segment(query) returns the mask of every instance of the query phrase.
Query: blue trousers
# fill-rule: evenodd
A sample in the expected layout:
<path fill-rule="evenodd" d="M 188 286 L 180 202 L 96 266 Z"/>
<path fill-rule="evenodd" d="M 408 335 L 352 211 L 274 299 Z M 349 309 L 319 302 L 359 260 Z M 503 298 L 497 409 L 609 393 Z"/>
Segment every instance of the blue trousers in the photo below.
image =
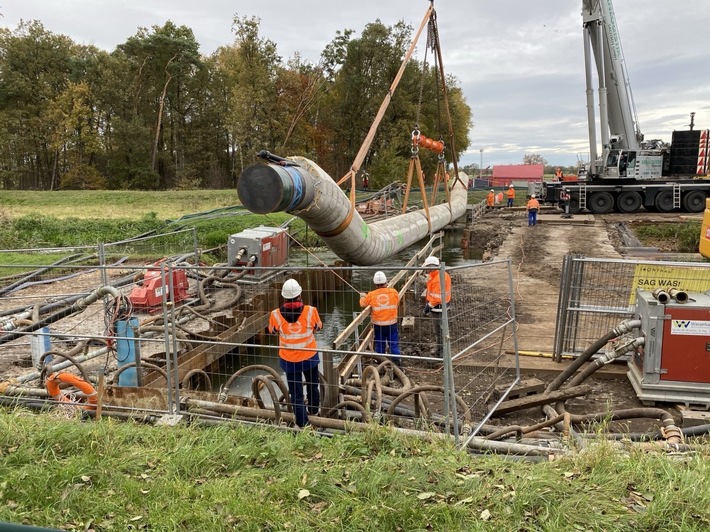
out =
<path fill-rule="evenodd" d="M 528 226 L 532 226 L 536 225 L 537 219 L 537 209 L 530 209 L 528 212 Z"/>
<path fill-rule="evenodd" d="M 508 198 L 507 203 L 507 207 L 512 207 L 513 205 L 514 199 L 512 198 Z"/>
<path fill-rule="evenodd" d="M 399 357 L 400 353 L 398 327 L 396 323 L 391 325 L 374 325 L 374 349 L 376 353 L 385 354 L 386 350 L 386 344 L 389 344 L 390 354 L 398 356 L 392 356 L 392 360 L 396 365 L 400 362 Z"/>
<path fill-rule="evenodd" d="M 302 428 L 308 424 L 308 414 L 314 415 L 318 412 L 320 403 L 319 382 L 319 372 L 317 364 L 311 368 L 296 372 L 286 372 L 286 375 L 290 398 L 297 425 Z M 304 402 L 304 392 L 303 381 L 304 377 L 306 385 L 308 401 L 308 408 L 306 409 Z"/>

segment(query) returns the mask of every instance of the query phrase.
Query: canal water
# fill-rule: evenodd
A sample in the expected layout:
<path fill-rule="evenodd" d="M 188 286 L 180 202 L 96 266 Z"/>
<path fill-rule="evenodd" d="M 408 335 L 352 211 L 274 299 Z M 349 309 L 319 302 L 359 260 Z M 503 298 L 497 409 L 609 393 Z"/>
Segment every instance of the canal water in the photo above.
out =
<path fill-rule="evenodd" d="M 320 346 L 330 345 L 338 335 L 356 316 L 361 310 L 359 303 L 359 293 L 373 289 L 372 278 L 375 270 L 370 268 L 361 270 L 354 269 L 350 284 L 355 288 L 351 289 L 346 285 L 340 290 L 323 294 L 316 304 L 324 326 L 323 330 L 316 335 Z M 277 353 L 275 349 L 255 344 L 239 354 L 227 354 L 223 360 L 223 366 L 220 370 L 221 378 L 212 380 L 216 392 L 233 373 L 246 366 L 258 364 L 270 366 L 283 375 L 278 363 Z M 462 229 L 454 229 L 445 232 L 442 260 L 447 266 L 453 266 L 480 262 L 484 250 L 472 248 L 461 249 Z M 316 266 L 335 263 L 339 258 L 329 249 L 309 253 L 300 249 L 292 248 L 289 253 L 289 266 Z M 414 245 L 400 252 L 378 265 L 377 269 L 384 271 L 388 278 L 393 275 L 417 253 L 425 241 L 418 245 Z M 230 387 L 230 395 L 250 396 L 252 376 L 262 372 L 257 370 L 253 374 L 248 373 L 237 378 Z M 266 335 L 271 346 L 277 345 L 276 335 Z M 264 393 L 264 402 L 269 403 L 268 393 Z"/>

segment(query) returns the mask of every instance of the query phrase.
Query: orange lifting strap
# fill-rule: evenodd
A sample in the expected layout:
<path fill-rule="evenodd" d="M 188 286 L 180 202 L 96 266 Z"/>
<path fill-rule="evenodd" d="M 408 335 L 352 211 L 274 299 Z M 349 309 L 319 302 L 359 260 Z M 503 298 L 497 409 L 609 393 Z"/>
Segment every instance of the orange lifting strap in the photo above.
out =
<path fill-rule="evenodd" d="M 415 130 L 412 134 L 412 146 L 419 147 L 427 149 L 439 154 L 443 153 L 445 146 L 443 141 L 436 141 L 423 135 Z"/>

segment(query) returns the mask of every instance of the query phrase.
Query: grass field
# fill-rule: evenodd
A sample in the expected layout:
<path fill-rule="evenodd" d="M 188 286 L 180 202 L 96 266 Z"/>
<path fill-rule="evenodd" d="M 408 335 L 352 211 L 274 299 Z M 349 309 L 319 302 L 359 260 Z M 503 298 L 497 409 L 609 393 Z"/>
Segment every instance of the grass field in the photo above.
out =
<path fill-rule="evenodd" d="M 239 205 L 239 201 L 235 190 L 186 190 L 157 192 L 144 191 L 3 191 L 0 195 L 0 214 L 5 217 L 18 218 L 23 216 L 40 214 L 58 218 L 103 219 L 139 219 L 149 215 L 161 220 L 175 219 L 186 214 Z"/>
<path fill-rule="evenodd" d="M 465 531 L 488 530 L 571 531 L 710 530 L 710 462 L 703 446 L 698 453 L 668 455 L 650 450 L 624 450 L 602 441 L 568 457 L 544 462 L 512 461 L 503 457 L 470 455 L 442 442 L 428 442 L 375 425 L 365 432 L 324 438 L 309 430 L 296 434 L 270 428 L 224 425 L 217 427 L 188 426 L 154 427 L 106 419 L 86 422 L 31 413 L 21 409 L 0 409 L 0 520 L 75 531 L 114 531 L 137 530 L 181 531 L 266 530 Z"/>

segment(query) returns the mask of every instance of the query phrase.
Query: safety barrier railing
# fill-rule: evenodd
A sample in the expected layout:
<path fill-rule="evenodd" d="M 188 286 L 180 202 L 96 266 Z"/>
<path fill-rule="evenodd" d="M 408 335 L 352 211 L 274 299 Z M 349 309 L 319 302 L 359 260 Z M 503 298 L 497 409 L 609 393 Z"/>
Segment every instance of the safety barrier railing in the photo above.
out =
<path fill-rule="evenodd" d="M 352 424 L 379 419 L 404 428 L 453 433 L 458 439 L 480 429 L 494 408 L 491 397 L 501 400 L 519 377 L 516 357 L 505 356 L 503 348 L 516 345 L 510 262 L 476 263 L 441 270 L 451 275 L 453 299 L 440 315 L 424 314 L 422 257 L 438 247 L 433 246 L 422 255 L 413 254 L 414 265 L 403 268 L 395 263 L 382 268 L 392 286 L 400 292 L 399 321 L 399 361 L 391 352 L 375 353 L 370 319 L 360 306 L 360 295 L 373 289 L 374 269 L 338 265 L 317 267 L 197 266 L 186 260 L 145 264 L 54 266 L 43 273 L 45 283 L 23 286 L 0 300 L 0 389 L 3 401 L 61 404 L 71 412 L 157 419 L 187 416 L 289 424 L 296 420 L 280 356 L 278 335 L 268 331 L 272 312 L 283 304 L 281 290 L 287 278 L 298 280 L 304 303 L 317 309 L 324 328 L 315 334 L 318 344 L 319 412 L 310 404 L 313 426 L 341 430 Z"/>
<path fill-rule="evenodd" d="M 675 289 L 690 292 L 703 292 L 710 289 L 710 263 L 586 258 L 568 254 L 563 260 L 554 343 L 554 358 L 559 361 L 563 355 L 578 355 L 619 322 L 634 316 L 636 290 Z"/>

